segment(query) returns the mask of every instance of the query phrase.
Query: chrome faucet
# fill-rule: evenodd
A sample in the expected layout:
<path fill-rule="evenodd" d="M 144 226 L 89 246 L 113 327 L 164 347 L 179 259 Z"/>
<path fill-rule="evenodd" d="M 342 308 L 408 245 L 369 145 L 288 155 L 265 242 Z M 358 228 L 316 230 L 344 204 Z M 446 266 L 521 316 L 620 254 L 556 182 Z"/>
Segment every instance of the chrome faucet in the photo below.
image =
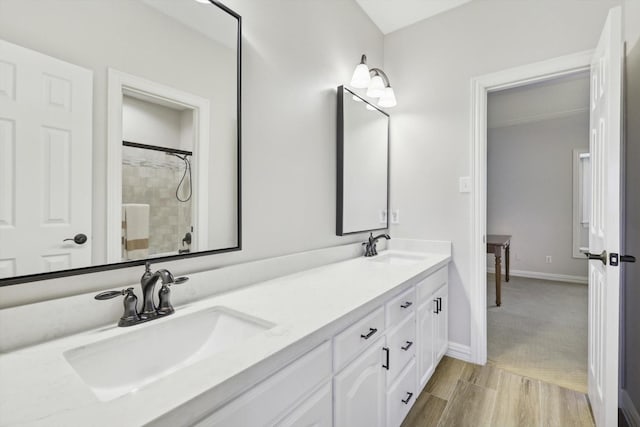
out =
<path fill-rule="evenodd" d="M 186 282 L 189 277 L 181 277 L 175 278 L 171 272 L 165 269 L 158 270 L 154 273 L 151 272 L 151 267 L 149 261 L 145 265 L 145 271 L 141 278 L 141 283 L 143 298 L 142 309 L 139 313 L 137 310 L 137 298 L 133 291 L 133 288 L 129 288 L 119 291 L 111 291 L 103 292 L 95 296 L 95 299 L 100 300 L 110 299 L 121 295 L 125 295 L 124 302 L 124 313 L 119 321 L 118 326 L 130 326 L 157 318 L 172 314 L 175 311 L 169 300 L 170 291 L 169 286 Z M 154 289 L 159 278 L 162 282 L 162 286 L 158 293 L 158 305 L 156 306 L 154 302 Z"/>
<path fill-rule="evenodd" d="M 370 257 L 378 255 L 376 245 L 377 247 L 377 241 L 382 238 L 389 240 L 391 239 L 389 235 L 385 233 L 379 235 L 374 237 L 371 232 L 367 242 L 362 243 L 362 245 L 366 245 L 364 257 Z"/>

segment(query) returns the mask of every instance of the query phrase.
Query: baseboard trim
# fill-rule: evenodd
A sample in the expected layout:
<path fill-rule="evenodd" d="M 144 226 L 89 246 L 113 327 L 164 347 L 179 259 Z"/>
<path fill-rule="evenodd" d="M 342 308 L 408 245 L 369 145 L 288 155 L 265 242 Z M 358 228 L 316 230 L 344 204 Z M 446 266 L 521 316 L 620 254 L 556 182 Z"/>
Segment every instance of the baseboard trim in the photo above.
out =
<path fill-rule="evenodd" d="M 625 389 L 620 391 L 620 407 L 630 427 L 640 427 L 640 415 L 637 409 L 634 405 Z"/>
<path fill-rule="evenodd" d="M 446 354 L 447 356 L 467 362 L 473 363 L 471 355 L 471 350 L 470 346 L 464 345 L 457 343 L 453 342 L 449 342 L 448 347 Z"/>
<path fill-rule="evenodd" d="M 581 276 L 566 275 L 549 273 L 526 271 L 522 270 L 510 270 L 510 275 L 512 276 L 529 278 L 547 280 L 558 281 L 582 284 L 588 284 L 588 278 Z M 495 273 L 495 267 L 487 267 L 487 273 Z"/>

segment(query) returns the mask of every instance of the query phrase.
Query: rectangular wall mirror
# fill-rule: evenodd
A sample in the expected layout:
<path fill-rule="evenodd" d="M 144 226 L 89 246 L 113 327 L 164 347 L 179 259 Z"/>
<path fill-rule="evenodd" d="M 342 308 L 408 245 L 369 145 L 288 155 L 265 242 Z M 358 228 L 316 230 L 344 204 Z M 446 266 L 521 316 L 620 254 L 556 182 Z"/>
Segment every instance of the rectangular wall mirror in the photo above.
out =
<path fill-rule="evenodd" d="M 389 115 L 344 86 L 339 86 L 338 91 L 337 162 L 337 235 L 342 235 L 388 228 L 389 134 Z"/>
<path fill-rule="evenodd" d="M 0 285 L 4 285 L 143 264 L 147 259 L 164 260 L 237 250 L 241 248 L 240 165 L 240 61 L 241 17 L 217 1 L 199 2 L 191 0 L 1 0 L 0 5 Z"/>

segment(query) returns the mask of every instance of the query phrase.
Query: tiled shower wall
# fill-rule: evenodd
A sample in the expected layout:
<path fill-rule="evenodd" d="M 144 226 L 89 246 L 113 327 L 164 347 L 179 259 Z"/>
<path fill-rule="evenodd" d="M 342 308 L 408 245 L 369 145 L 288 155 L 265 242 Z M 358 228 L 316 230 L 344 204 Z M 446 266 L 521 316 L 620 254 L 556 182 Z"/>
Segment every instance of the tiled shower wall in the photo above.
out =
<path fill-rule="evenodd" d="M 188 246 L 182 246 L 182 240 L 187 232 L 191 232 L 192 218 L 192 199 L 186 202 L 180 202 L 176 197 L 176 190 L 185 170 L 185 163 L 178 158 L 162 152 L 123 146 L 123 203 L 141 203 L 150 205 L 150 218 L 149 255 L 175 252 Z M 184 200 L 188 197 L 189 183 L 188 173 L 180 189 L 180 198 Z"/>

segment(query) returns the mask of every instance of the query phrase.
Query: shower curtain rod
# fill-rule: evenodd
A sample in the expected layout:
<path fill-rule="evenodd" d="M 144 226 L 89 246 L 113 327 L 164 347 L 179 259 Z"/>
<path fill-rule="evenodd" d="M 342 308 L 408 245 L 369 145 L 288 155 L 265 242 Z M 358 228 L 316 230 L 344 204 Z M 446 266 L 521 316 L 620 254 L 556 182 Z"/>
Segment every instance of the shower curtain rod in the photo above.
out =
<path fill-rule="evenodd" d="M 192 151 L 181 150 L 177 149 L 170 148 L 139 143 L 128 141 L 123 140 L 123 146 L 127 146 L 136 148 L 145 149 L 170 153 L 184 155 L 193 156 Z"/>

